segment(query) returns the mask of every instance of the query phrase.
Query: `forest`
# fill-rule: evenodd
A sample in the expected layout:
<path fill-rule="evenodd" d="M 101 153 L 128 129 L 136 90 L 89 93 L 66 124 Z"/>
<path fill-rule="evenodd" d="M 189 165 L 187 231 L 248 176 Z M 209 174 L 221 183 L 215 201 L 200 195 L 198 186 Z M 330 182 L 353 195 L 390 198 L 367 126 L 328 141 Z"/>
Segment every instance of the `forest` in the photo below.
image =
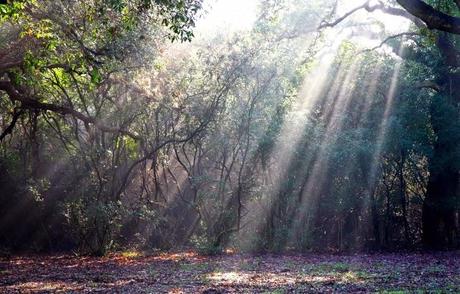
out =
<path fill-rule="evenodd" d="M 113 0 L 0 0 L 0 292 L 11 293 L 91 292 L 118 293 L 460 293 L 460 0 Z"/>

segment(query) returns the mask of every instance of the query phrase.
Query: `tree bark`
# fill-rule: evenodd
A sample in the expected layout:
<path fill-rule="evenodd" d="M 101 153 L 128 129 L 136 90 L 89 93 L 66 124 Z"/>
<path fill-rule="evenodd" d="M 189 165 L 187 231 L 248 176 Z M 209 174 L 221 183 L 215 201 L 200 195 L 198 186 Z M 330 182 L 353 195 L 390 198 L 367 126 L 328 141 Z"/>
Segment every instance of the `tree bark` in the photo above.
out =
<path fill-rule="evenodd" d="M 448 15 L 438 10 L 422 1 L 418 0 L 397 0 L 398 4 L 400 4 L 405 10 L 425 23 L 429 29 L 435 29 L 446 32 L 456 34 L 460 34 L 460 18 Z"/>
<path fill-rule="evenodd" d="M 422 216 L 423 242 L 426 248 L 433 249 L 442 249 L 455 246 L 455 234 L 457 229 L 455 220 L 457 208 L 460 170 L 458 163 L 460 159 L 458 153 L 459 135 L 455 132 L 460 124 L 460 119 L 457 105 L 459 100 L 453 98 L 459 96 L 460 89 L 451 88 L 451 85 L 457 85 L 460 80 L 460 78 L 454 74 L 450 74 L 443 77 L 445 90 L 433 99 L 430 111 L 431 117 L 431 123 L 435 139 L 433 150 L 433 155 L 430 159 L 429 164 L 429 170 L 430 174 L 427 189 L 427 194 L 423 206 Z"/>

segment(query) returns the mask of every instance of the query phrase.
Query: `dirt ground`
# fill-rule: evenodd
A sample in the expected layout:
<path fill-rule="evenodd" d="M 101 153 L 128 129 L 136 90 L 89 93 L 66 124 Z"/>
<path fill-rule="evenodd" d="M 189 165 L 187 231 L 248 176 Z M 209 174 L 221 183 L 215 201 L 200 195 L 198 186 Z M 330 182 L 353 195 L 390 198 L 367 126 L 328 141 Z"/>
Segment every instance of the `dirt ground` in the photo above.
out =
<path fill-rule="evenodd" d="M 387 254 L 329 255 L 319 254 L 297 255 L 260 255 L 230 254 L 209 257 L 190 252 L 153 254 L 148 256 L 135 252 L 123 252 L 100 258 L 67 255 L 37 256 L 16 256 L 0 259 L 0 293 L 52 293 L 56 292 L 71 293 L 79 292 L 122 293 L 365 293 L 372 292 L 395 293 L 460 293 L 460 252 L 449 252 L 429 254 L 414 253 L 406 254 Z"/>

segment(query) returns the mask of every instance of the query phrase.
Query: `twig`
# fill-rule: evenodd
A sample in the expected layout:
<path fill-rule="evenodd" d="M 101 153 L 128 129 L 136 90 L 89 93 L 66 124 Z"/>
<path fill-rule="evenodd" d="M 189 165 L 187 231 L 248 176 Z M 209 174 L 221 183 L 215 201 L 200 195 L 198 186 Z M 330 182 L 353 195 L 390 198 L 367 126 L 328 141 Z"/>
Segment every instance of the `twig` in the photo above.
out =
<path fill-rule="evenodd" d="M 375 50 L 380 48 L 389 41 L 393 39 L 394 39 L 405 36 L 412 36 L 421 35 L 415 32 L 404 32 L 398 34 L 389 36 L 383 40 L 380 44 L 376 46 L 371 48 L 365 49 L 359 52 L 359 54 Z"/>

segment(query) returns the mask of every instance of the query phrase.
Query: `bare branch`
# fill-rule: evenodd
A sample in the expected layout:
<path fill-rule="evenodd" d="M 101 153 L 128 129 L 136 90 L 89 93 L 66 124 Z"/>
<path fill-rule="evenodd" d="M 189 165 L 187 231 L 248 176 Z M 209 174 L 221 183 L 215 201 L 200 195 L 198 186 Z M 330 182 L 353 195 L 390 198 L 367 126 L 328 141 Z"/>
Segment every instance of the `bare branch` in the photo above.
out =
<path fill-rule="evenodd" d="M 413 32 L 404 32 L 398 34 L 389 36 L 383 40 L 380 44 L 374 47 L 367 49 L 361 51 L 360 53 L 362 53 L 372 51 L 380 48 L 384 45 L 389 41 L 394 39 L 406 36 L 415 36 L 420 34 Z"/>
<path fill-rule="evenodd" d="M 365 8 L 365 7 L 369 6 L 369 1 L 368 1 L 363 4 L 353 9 L 346 13 L 342 16 L 335 20 L 336 21 L 330 22 L 322 21 L 318 28 L 319 30 L 325 28 L 329 27 L 333 27 L 340 23 L 347 18 L 356 12 L 360 10 Z"/>

